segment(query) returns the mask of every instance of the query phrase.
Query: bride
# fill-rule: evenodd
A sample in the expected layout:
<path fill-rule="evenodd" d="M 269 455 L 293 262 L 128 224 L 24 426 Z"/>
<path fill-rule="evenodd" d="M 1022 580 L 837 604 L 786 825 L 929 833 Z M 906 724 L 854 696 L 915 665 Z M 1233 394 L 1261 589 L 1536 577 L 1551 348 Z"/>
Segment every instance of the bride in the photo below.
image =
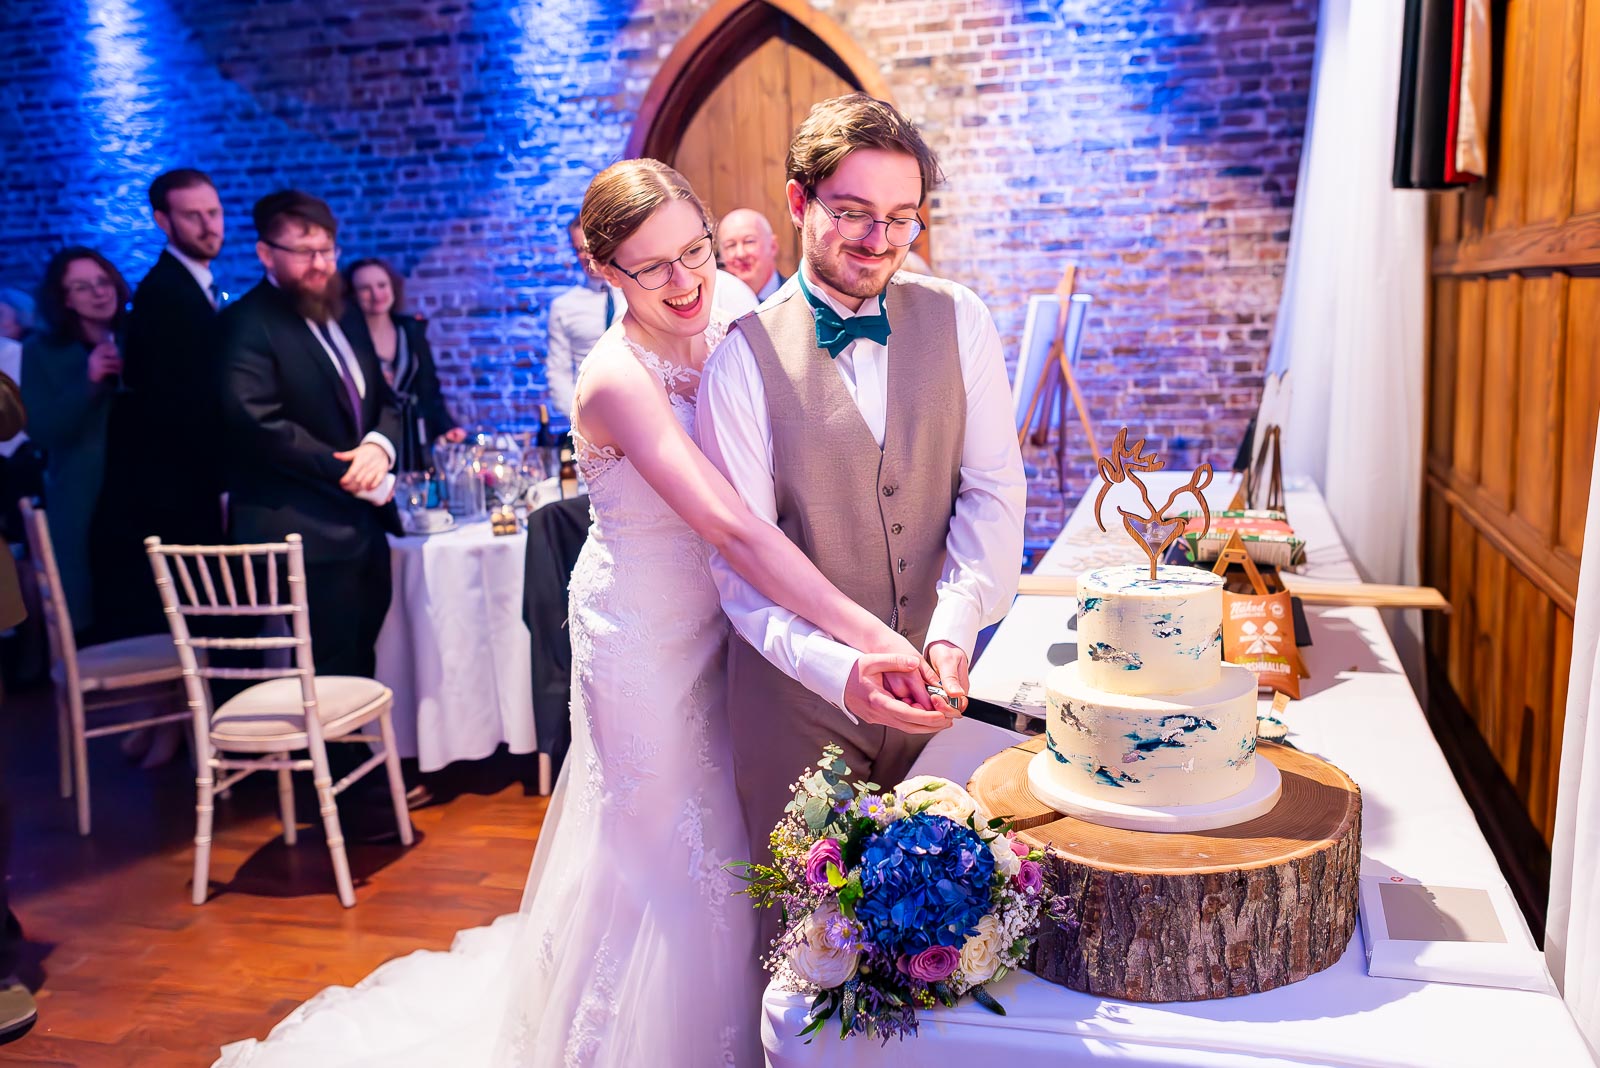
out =
<path fill-rule="evenodd" d="M 575 391 L 573 432 L 593 506 L 594 524 L 572 577 L 569 612 L 573 657 L 573 742 L 540 835 L 520 913 L 459 935 L 449 954 L 420 952 L 385 965 L 354 989 L 330 988 L 295 1011 L 264 1041 L 226 1046 L 220 1065 L 706 1066 L 761 1065 L 756 920 L 725 865 L 751 854 L 735 791 L 723 697 L 726 627 L 708 565 L 708 542 L 765 594 L 863 653 L 845 691 L 846 708 L 859 718 L 917 732 L 943 729 L 955 712 L 927 694 L 920 657 L 904 638 L 834 588 L 778 529 L 755 518 L 692 441 L 700 368 L 727 328 L 711 314 L 715 269 L 710 217 L 681 175 L 648 159 L 619 162 L 594 178 L 578 219 L 591 255 L 609 282 L 624 289 L 628 310 L 585 358 Z"/>

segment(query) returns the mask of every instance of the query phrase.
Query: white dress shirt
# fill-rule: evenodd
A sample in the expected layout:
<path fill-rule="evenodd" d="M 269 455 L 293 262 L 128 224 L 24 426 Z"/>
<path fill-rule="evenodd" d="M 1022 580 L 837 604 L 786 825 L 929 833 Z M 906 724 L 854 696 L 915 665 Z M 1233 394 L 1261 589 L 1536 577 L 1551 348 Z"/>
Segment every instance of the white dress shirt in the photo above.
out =
<path fill-rule="evenodd" d="M 367 394 L 367 383 L 359 362 L 347 337 L 336 320 L 331 320 L 325 325 L 335 344 L 331 348 L 322 330 L 311 318 L 305 318 L 306 324 L 334 365 L 336 373 L 343 379 L 344 369 L 348 369 L 360 397 L 364 399 Z M 364 435 L 361 444 L 375 443 L 387 454 L 391 471 L 375 489 L 355 494 L 358 498 L 380 506 L 390 498 L 396 478 L 392 472 L 397 456 L 395 447 L 384 434 L 375 430 Z"/>
<path fill-rule="evenodd" d="M 559 294 L 551 304 L 548 323 L 546 373 L 551 401 L 557 410 L 570 417 L 578 368 L 605 330 L 620 318 L 626 309 L 626 302 L 621 291 L 602 282 L 596 287 L 577 285 Z M 611 292 L 611 313 L 607 315 L 607 289 Z"/>
<path fill-rule="evenodd" d="M 22 345 L 11 338 L 0 336 L 0 370 L 20 386 L 21 381 Z M 10 458 L 29 439 L 25 430 L 0 444 L 0 456 Z"/>
<path fill-rule="evenodd" d="M 949 641 L 971 656 L 979 630 L 1003 617 L 1016 593 L 1022 555 L 1026 486 L 1000 339 L 987 308 L 972 291 L 955 283 L 939 282 L 955 299 L 958 349 L 967 405 L 958 497 L 946 540 L 947 555 L 926 642 Z M 748 342 L 733 330 L 707 361 L 699 397 L 697 431 L 702 449 L 732 484 L 756 517 L 777 524 L 770 425 L 763 381 Z M 842 708 L 844 688 L 860 654 L 761 594 L 715 552 L 710 563 L 724 609 L 737 631 L 779 669 Z M 883 445 L 887 403 L 887 347 L 858 338 L 831 361 L 877 443 Z M 844 317 L 877 314 L 880 298 L 867 299 L 857 313 L 840 306 L 813 284 L 811 289 Z M 799 286 L 793 277 L 782 288 Z M 915 406 L 914 396 L 898 401 Z"/>
<path fill-rule="evenodd" d="M 219 304 L 213 291 L 214 275 L 209 265 L 197 262 L 170 243 L 165 250 L 184 266 L 193 277 L 208 301 L 215 308 Z"/>

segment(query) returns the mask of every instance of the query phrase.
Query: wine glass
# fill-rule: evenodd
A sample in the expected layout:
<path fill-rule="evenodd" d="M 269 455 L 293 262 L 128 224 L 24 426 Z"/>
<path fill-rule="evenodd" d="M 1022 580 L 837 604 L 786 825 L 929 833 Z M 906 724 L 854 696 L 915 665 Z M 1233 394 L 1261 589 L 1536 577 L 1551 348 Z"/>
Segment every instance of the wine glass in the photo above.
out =
<path fill-rule="evenodd" d="M 501 511 L 508 511 L 524 492 L 525 483 L 521 468 L 521 458 L 513 451 L 500 451 L 484 457 L 483 472 L 484 484 L 499 505 Z"/>

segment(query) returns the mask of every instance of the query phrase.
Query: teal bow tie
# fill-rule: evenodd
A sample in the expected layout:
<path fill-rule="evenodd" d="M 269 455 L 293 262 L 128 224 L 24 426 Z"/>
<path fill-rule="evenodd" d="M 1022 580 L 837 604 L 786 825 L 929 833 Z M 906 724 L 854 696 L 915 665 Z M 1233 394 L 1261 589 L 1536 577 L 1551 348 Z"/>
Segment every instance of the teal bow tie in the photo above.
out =
<path fill-rule="evenodd" d="M 813 293 L 801 273 L 800 286 L 815 315 L 816 344 L 834 359 L 847 347 L 857 339 L 866 339 L 886 346 L 892 330 L 885 311 L 872 315 L 844 317 Z M 884 303 L 880 294 L 880 309 Z"/>

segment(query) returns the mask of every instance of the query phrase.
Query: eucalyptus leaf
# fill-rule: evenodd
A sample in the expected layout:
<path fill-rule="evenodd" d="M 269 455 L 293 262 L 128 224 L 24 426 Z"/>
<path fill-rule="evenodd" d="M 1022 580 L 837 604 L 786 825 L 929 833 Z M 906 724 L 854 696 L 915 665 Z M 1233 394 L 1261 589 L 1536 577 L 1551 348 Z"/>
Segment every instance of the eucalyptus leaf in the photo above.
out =
<path fill-rule="evenodd" d="M 831 812 L 831 807 L 826 798 L 818 797 L 812 797 L 805 803 L 804 812 L 804 817 L 809 828 L 814 831 L 820 831 L 827 823 Z"/>

